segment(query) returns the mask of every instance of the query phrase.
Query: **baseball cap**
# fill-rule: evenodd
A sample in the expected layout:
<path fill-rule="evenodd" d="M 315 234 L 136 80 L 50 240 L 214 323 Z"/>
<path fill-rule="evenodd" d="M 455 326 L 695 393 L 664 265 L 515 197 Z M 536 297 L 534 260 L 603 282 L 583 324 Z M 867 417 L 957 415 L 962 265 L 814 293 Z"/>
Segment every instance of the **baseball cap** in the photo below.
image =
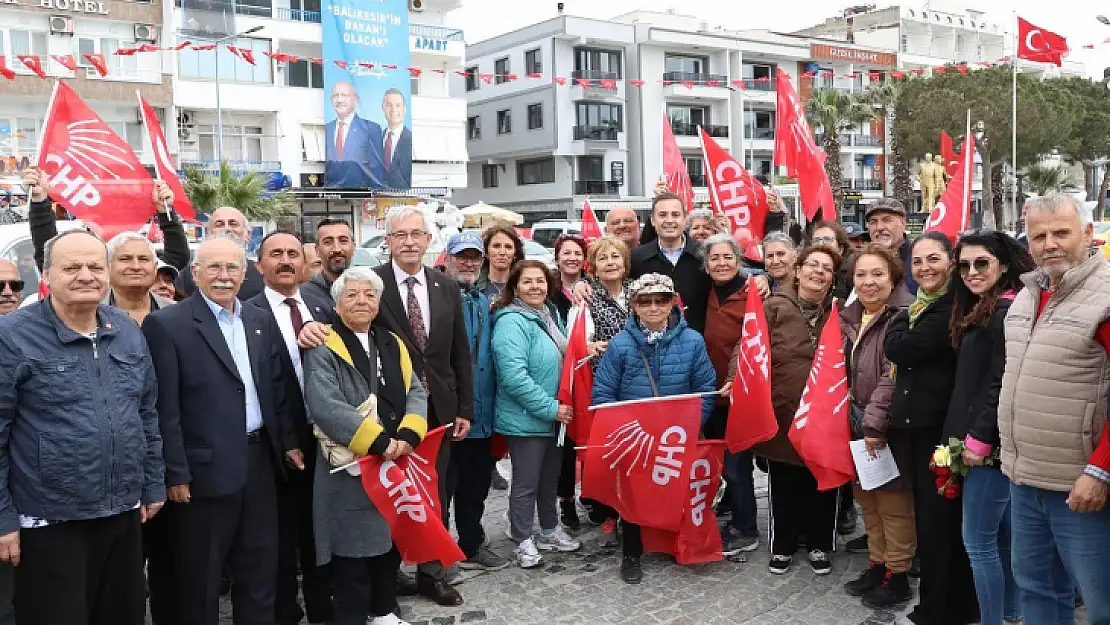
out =
<path fill-rule="evenodd" d="M 861 237 L 867 235 L 867 231 L 859 224 L 854 222 L 847 222 L 842 224 L 845 231 L 850 239 Z"/>
<path fill-rule="evenodd" d="M 156 270 L 158 274 L 164 271 L 169 273 L 175 281 L 177 279 L 179 272 L 177 268 L 159 259 Z"/>
<path fill-rule="evenodd" d="M 455 255 L 460 253 L 465 250 L 473 249 L 483 253 L 484 249 L 483 242 L 480 236 L 475 232 L 461 232 L 451 236 L 447 243 L 446 248 L 447 253 L 451 255 Z"/>
<path fill-rule="evenodd" d="M 869 219 L 873 214 L 883 212 L 895 214 L 905 217 L 906 212 L 902 203 L 898 199 L 884 197 L 876 200 L 869 205 L 865 214 L 865 219 Z"/>
<path fill-rule="evenodd" d="M 631 300 L 642 295 L 653 294 L 674 294 L 675 291 L 672 279 L 664 275 L 656 273 L 648 273 L 633 281 L 629 288 L 629 299 Z"/>

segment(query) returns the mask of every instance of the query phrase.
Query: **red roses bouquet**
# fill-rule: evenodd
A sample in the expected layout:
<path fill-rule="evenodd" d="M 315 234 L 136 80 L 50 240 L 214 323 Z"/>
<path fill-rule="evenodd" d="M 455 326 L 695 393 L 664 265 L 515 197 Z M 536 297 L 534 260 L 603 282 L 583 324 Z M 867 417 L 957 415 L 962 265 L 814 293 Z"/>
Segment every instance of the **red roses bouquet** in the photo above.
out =
<path fill-rule="evenodd" d="M 949 499 L 954 499 L 960 495 L 960 483 L 959 478 L 967 475 L 970 467 L 964 460 L 963 453 L 966 448 L 964 442 L 955 438 L 950 438 L 947 445 L 938 445 L 935 450 L 930 460 L 929 467 L 936 476 L 936 482 L 937 494 Z M 989 457 L 985 462 L 990 463 Z"/>

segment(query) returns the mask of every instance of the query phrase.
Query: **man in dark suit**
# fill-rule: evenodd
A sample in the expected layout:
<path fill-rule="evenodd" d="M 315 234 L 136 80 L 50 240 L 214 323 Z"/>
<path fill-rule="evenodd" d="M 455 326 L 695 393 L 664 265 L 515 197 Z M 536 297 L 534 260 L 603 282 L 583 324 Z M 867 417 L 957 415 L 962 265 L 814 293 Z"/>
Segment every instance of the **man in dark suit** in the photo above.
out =
<path fill-rule="evenodd" d="M 331 102 L 337 118 L 325 125 L 325 185 L 330 187 L 351 188 L 383 188 L 385 184 L 385 172 L 382 153 L 382 130 L 380 125 L 357 116 L 359 97 L 352 82 L 341 81 L 332 85 Z"/>
<path fill-rule="evenodd" d="M 377 320 L 402 339 L 412 357 L 414 369 L 426 386 L 429 396 L 429 429 L 453 422 L 452 440 L 461 440 L 468 434 L 473 416 L 474 390 L 466 327 L 462 313 L 460 289 L 454 279 L 423 266 L 423 257 L 431 241 L 430 228 L 423 213 L 412 207 L 396 207 L 387 214 L 386 225 L 392 262 L 374 268 L 385 284 Z M 459 592 L 445 581 L 443 568 L 437 563 L 420 563 L 416 580 L 417 592 L 442 605 L 460 605 L 463 601 Z M 441 501 L 447 501 L 445 490 L 450 445 L 445 440 L 437 460 Z"/>
<path fill-rule="evenodd" d="M 218 208 L 211 213 L 206 229 L 206 238 L 212 238 L 221 237 L 230 238 L 240 242 L 245 249 L 250 236 L 247 219 L 242 212 L 235 208 L 226 206 Z M 238 295 L 242 301 L 248 300 L 261 293 L 263 286 L 262 276 L 253 264 L 248 264 L 245 276 L 240 287 Z M 196 285 L 192 271 L 184 270 L 179 273 L 176 283 L 177 288 L 186 296 L 191 296 L 196 290 Z"/>
<path fill-rule="evenodd" d="M 387 125 L 382 138 L 382 151 L 384 163 L 386 187 L 392 189 L 407 189 L 411 187 L 412 153 L 412 137 L 411 130 L 405 127 L 406 105 L 403 94 L 397 89 L 391 88 L 386 91 L 383 97 L 382 109 Z"/>
<path fill-rule="evenodd" d="M 254 306 L 243 306 L 236 297 L 245 275 L 247 259 L 237 240 L 214 238 L 199 246 L 192 270 L 199 290 L 182 302 L 149 315 L 143 325 L 159 382 L 158 412 L 166 466 L 166 481 L 173 514 L 178 624 L 183 625 L 213 625 L 218 619 L 221 564 L 228 563 L 234 583 L 234 625 L 268 625 L 274 623 L 278 533 L 276 481 L 285 474 L 285 462 L 300 470 L 304 465 L 289 415 L 280 360 L 284 342 L 273 318 Z"/>
<path fill-rule="evenodd" d="M 280 358 L 289 410 L 300 449 L 304 450 L 305 470 L 292 473 L 278 488 L 278 523 L 279 537 L 276 620 L 277 625 L 295 625 L 306 615 L 309 623 L 332 622 L 331 586 L 327 568 L 316 566 L 312 519 L 312 490 L 316 454 L 308 453 L 315 445 L 310 417 L 307 413 L 303 393 L 304 376 L 300 349 L 295 341 L 305 321 L 329 322 L 332 306 L 300 288 L 299 279 L 306 263 L 300 238 L 295 232 L 276 230 L 262 238 L 257 264 L 266 284 L 263 292 L 248 302 L 271 315 L 280 330 L 283 347 Z M 304 611 L 297 603 L 298 588 L 297 575 L 298 553 L 303 582 Z"/>

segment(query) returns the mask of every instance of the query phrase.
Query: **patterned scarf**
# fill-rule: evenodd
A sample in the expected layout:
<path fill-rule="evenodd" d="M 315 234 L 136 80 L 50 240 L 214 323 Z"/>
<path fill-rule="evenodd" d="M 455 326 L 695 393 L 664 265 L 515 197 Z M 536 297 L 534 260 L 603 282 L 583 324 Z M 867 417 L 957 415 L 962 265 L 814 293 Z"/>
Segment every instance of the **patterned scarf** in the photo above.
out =
<path fill-rule="evenodd" d="M 919 287 L 917 293 L 915 301 L 909 307 L 909 325 L 912 329 L 920 317 L 928 307 L 946 295 L 950 281 L 947 279 L 940 289 L 933 293 L 926 293 L 923 288 Z"/>

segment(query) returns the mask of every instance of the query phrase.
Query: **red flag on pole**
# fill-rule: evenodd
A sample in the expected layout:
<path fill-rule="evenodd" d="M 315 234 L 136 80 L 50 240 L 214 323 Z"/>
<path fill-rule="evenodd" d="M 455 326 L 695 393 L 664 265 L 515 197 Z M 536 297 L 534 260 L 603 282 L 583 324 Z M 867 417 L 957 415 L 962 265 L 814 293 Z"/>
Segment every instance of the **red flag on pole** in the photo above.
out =
<path fill-rule="evenodd" d="M 156 218 L 150 221 L 147 233 L 147 239 L 152 242 L 164 242 L 164 234 Z"/>
<path fill-rule="evenodd" d="M 689 472 L 689 498 L 684 508 L 682 522 L 678 531 L 674 532 L 648 527 L 641 528 L 643 546 L 646 551 L 672 554 L 679 565 L 686 565 L 718 561 L 722 559 L 722 541 L 715 513 L 712 505 L 720 485 L 723 462 L 724 445 L 721 440 L 699 441 Z"/>
<path fill-rule="evenodd" d="M 1069 48 L 1065 37 L 1044 29 L 1018 17 L 1018 45 L 1017 54 L 1018 58 L 1039 62 L 1052 63 L 1058 66 L 1062 66 L 1063 57 L 1068 54 Z"/>
<path fill-rule="evenodd" d="M 680 529 L 689 486 L 688 464 L 692 461 L 699 434 L 702 408 L 702 395 L 682 395 L 612 403 L 596 406 L 584 460 L 583 479 L 583 496 L 595 499 L 614 508 L 622 518 L 639 525 L 675 531 Z"/>
<path fill-rule="evenodd" d="M 664 111 L 663 117 L 662 140 L 663 170 L 668 190 L 681 198 L 687 211 L 693 210 L 694 193 L 686 165 L 673 133 L 669 119 Z"/>
<path fill-rule="evenodd" d="M 97 53 L 92 53 L 81 55 L 94 66 L 100 76 L 103 77 L 107 75 L 108 71 L 106 59 L 103 54 Z"/>
<path fill-rule="evenodd" d="M 710 199 L 715 212 L 726 215 L 730 220 L 732 233 L 741 230 L 747 231 L 747 237 L 757 241 L 763 239 L 769 206 L 763 186 L 733 157 L 716 142 L 704 129 L 700 128 L 703 159 L 706 167 Z"/>
<path fill-rule="evenodd" d="M 964 144 L 957 161 L 956 172 L 949 181 L 944 193 L 931 211 L 923 231 L 939 231 L 948 236 L 951 241 L 955 242 L 961 232 L 967 229 L 970 217 L 971 203 L 972 173 L 974 169 L 975 144 L 970 127 L 970 111 L 969 109 Z"/>
<path fill-rule="evenodd" d="M 38 166 L 49 176 L 53 199 L 96 231 L 105 241 L 120 232 L 139 229 L 156 212 L 151 201 L 153 181 L 127 143 L 115 134 L 95 112 L 65 83 L 57 80 L 46 112 L 39 150 Z"/>
<path fill-rule="evenodd" d="M 394 461 L 386 461 L 380 456 L 366 456 L 359 461 L 363 488 L 390 528 L 390 533 L 404 561 L 414 563 L 438 561 L 446 568 L 465 557 L 443 524 L 436 466 L 436 461 L 446 426 L 442 426 L 427 433 L 423 441 L 413 452 Z"/>
<path fill-rule="evenodd" d="M 822 331 L 807 384 L 802 394 L 800 403 L 788 433 L 788 438 L 816 479 L 819 491 L 826 491 L 841 486 L 854 478 L 855 470 L 849 444 L 851 437 L 848 410 L 849 401 L 846 368 L 837 306 L 835 300 Z"/>
<path fill-rule="evenodd" d="M 155 166 L 158 178 L 165 181 L 174 194 L 173 208 L 183 219 L 195 221 L 196 217 L 195 212 L 171 161 L 168 146 L 162 129 L 153 109 L 137 89 L 136 91 L 141 115 L 149 137 L 154 156 Z"/>
<path fill-rule="evenodd" d="M 951 136 L 943 129 L 940 135 L 941 156 L 945 164 L 946 173 L 950 176 L 955 176 L 958 169 L 958 156 L 954 148 L 954 142 Z"/>
<path fill-rule="evenodd" d="M 590 314 L 589 308 L 583 305 L 578 311 L 576 318 L 568 336 L 568 343 L 561 373 L 561 377 L 557 395 L 559 402 L 574 407 L 574 417 L 567 429 L 568 436 L 573 440 L 584 445 L 588 440 L 594 414 L 590 411 L 593 374 L 588 358 L 587 331 L 586 319 Z"/>
<path fill-rule="evenodd" d="M 600 223 L 587 198 L 584 202 L 582 220 L 581 236 L 585 239 L 588 244 L 602 237 L 602 231 Z"/>
<path fill-rule="evenodd" d="M 740 341 L 738 345 L 736 371 L 731 393 L 731 403 L 728 416 L 725 437 L 729 450 L 735 453 L 748 449 L 754 445 L 774 438 L 779 428 L 772 404 L 771 393 L 769 343 L 769 332 L 762 301 L 757 290 L 751 287 L 747 294 L 747 302 Z"/>
<path fill-rule="evenodd" d="M 787 167 L 787 176 L 798 179 L 800 201 L 807 219 L 812 219 L 818 210 L 822 208 L 822 219 L 834 222 L 837 218 L 836 207 L 824 165 L 826 155 L 814 142 L 801 102 L 789 76 L 779 67 L 776 80 L 776 128 L 774 153 L 775 163 Z"/>

